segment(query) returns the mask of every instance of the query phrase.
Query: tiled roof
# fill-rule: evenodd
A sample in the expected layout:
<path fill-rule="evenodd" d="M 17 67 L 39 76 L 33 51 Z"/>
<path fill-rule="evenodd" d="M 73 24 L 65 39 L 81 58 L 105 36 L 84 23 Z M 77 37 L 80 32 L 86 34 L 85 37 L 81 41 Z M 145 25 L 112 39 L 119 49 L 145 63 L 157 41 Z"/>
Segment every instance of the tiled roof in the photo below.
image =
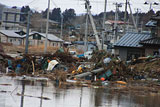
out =
<path fill-rule="evenodd" d="M 145 45 L 156 45 L 160 46 L 160 37 L 153 37 L 155 38 L 151 38 L 141 41 L 140 44 Z"/>
<path fill-rule="evenodd" d="M 107 24 L 115 24 L 113 23 L 121 24 L 125 24 L 125 22 L 123 21 L 116 21 L 112 20 L 108 20 L 104 23 Z"/>
<path fill-rule="evenodd" d="M 160 16 L 154 16 L 156 17 L 152 17 L 151 19 L 156 20 L 160 20 Z"/>
<path fill-rule="evenodd" d="M 142 45 L 138 43 L 141 41 L 149 38 L 150 38 L 151 35 L 148 33 L 126 33 L 123 37 L 114 44 L 114 47 L 142 47 Z"/>

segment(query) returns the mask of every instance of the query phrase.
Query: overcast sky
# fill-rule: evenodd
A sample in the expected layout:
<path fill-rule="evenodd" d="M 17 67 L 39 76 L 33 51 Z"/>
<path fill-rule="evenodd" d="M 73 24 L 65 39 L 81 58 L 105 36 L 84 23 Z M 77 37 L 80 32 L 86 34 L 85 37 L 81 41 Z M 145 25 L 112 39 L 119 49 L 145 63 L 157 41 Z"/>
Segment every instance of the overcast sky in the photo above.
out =
<path fill-rule="evenodd" d="M 51 9 L 59 7 L 64 11 L 66 9 L 72 8 L 75 9 L 76 13 L 79 14 L 85 13 L 86 11 L 84 7 L 84 0 L 49 0 L 51 1 L 50 8 Z M 33 9 L 40 11 L 45 10 L 47 7 L 48 0 L 0 0 L 0 3 L 4 4 L 8 6 L 16 6 L 21 7 L 27 5 L 28 5 Z M 149 9 L 149 5 L 144 5 L 144 2 L 147 1 L 151 3 L 155 2 L 160 3 L 160 1 L 160 0 L 130 0 L 131 8 L 132 6 L 132 11 L 135 12 L 136 8 L 138 8 L 142 11 L 140 12 L 147 12 Z M 105 0 L 90 0 L 91 2 L 92 8 L 91 10 L 93 14 L 97 14 L 104 11 L 104 2 Z M 108 11 L 112 10 L 115 11 L 115 5 L 112 5 L 117 2 L 119 3 L 123 3 L 126 1 L 124 0 L 107 0 L 108 1 L 107 10 Z M 160 5 L 159 3 L 159 6 L 156 6 L 152 5 L 153 10 L 157 11 L 160 10 Z M 124 3 L 120 9 L 120 10 L 124 10 Z"/>

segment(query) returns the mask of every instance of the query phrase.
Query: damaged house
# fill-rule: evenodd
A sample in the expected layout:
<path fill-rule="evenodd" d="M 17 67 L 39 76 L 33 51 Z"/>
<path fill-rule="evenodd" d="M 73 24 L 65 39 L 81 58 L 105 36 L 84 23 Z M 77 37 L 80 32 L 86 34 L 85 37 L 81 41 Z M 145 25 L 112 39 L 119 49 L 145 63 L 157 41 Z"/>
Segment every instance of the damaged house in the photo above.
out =
<path fill-rule="evenodd" d="M 45 44 L 45 42 L 46 34 L 44 33 L 35 32 L 31 32 L 29 35 L 29 45 L 32 46 L 40 46 Z M 48 43 L 47 41 L 49 47 L 50 46 L 59 46 L 57 47 L 61 46 L 62 42 L 63 44 L 63 40 L 52 34 L 48 34 Z M 24 43 L 25 45 L 26 38 L 24 38 Z"/>
<path fill-rule="evenodd" d="M 17 34 L 21 32 L 17 32 L 12 30 L 0 30 L 0 42 L 5 43 L 9 43 L 15 45 L 22 45 L 23 44 L 23 40 L 24 36 Z"/>
<path fill-rule="evenodd" d="M 159 54 L 160 48 L 160 16 L 153 16 L 150 21 L 146 24 L 146 27 L 149 27 L 151 31 L 151 33 L 127 33 L 118 41 L 114 44 L 115 54 L 121 56 L 119 57 L 123 60 L 129 60 L 135 58 L 146 56 L 151 56 Z"/>
<path fill-rule="evenodd" d="M 146 24 L 146 27 L 149 27 L 151 31 L 151 37 L 140 42 L 141 46 L 142 44 L 145 49 L 145 56 L 152 55 L 152 56 L 157 54 L 157 56 L 160 52 L 160 16 L 154 16 L 156 17 L 152 17 L 150 21 Z"/>

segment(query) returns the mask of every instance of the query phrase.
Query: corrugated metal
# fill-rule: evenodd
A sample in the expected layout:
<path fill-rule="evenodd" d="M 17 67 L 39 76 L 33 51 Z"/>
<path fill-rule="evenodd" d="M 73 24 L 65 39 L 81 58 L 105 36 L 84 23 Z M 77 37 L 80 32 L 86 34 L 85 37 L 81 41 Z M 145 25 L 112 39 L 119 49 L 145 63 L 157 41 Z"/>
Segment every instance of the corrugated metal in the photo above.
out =
<path fill-rule="evenodd" d="M 143 46 L 139 44 L 140 41 L 150 38 L 151 35 L 147 33 L 126 33 L 121 39 L 114 44 L 114 46 L 123 47 L 141 47 Z"/>

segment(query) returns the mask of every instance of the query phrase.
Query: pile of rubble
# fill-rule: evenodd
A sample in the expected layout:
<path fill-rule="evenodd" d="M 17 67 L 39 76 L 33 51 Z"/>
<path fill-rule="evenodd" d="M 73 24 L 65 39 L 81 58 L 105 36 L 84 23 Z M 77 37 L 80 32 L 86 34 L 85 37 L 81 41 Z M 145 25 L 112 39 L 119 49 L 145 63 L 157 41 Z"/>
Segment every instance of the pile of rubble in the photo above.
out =
<path fill-rule="evenodd" d="M 130 67 L 130 72 L 132 72 L 132 75 L 133 73 L 135 79 L 144 79 L 149 78 L 160 79 L 160 58 L 153 57 L 153 58 L 148 57 L 147 59 L 147 57 L 143 59 L 140 58 L 132 62 L 128 67 L 129 69 Z"/>
<path fill-rule="evenodd" d="M 160 80 L 160 58 L 154 57 L 141 57 L 138 59 L 130 61 L 129 62 L 131 63 L 128 63 L 128 61 L 121 61 L 120 58 L 109 54 L 106 52 L 102 50 L 103 51 L 97 51 L 93 52 L 93 56 L 92 59 L 89 60 L 95 63 L 95 64 L 90 71 L 90 73 L 84 73 L 77 75 L 76 74 L 76 78 L 85 78 L 87 77 L 94 78 L 94 81 L 100 80 L 103 81 L 107 80 L 108 81 L 123 81 L 127 82 L 133 80 L 156 80 L 156 81 Z"/>
<path fill-rule="evenodd" d="M 99 51 L 93 51 L 91 60 L 89 59 L 74 57 L 67 52 L 64 52 L 58 51 L 53 54 L 23 54 L 17 57 L 13 58 L 5 54 L 2 47 L 0 47 L 0 67 L 1 72 L 4 72 L 9 74 L 13 73 L 17 75 L 33 75 L 44 76 L 54 80 L 66 81 L 66 79 L 86 80 L 97 81 L 124 81 L 126 82 L 130 80 L 135 80 L 148 79 L 150 78 L 159 80 L 160 78 L 160 58 L 152 57 L 139 58 L 139 59 L 128 62 L 121 61 L 119 57 L 108 54 L 107 52 L 103 50 Z"/>
<path fill-rule="evenodd" d="M 81 62 L 85 60 L 84 58 L 78 58 L 74 57 L 68 53 L 66 52 L 62 52 L 58 51 L 53 54 L 22 54 L 22 53 L 15 57 L 14 58 L 5 54 L 3 50 L 3 48 L 1 45 L 0 62 L 1 74 L 2 72 L 12 76 L 18 75 L 22 76 L 20 75 L 39 76 L 44 76 L 54 80 L 58 78 L 59 79 L 64 81 L 65 80 L 67 75 L 71 74 L 73 70 L 77 69 L 77 67 L 81 64 L 77 62 Z"/>

